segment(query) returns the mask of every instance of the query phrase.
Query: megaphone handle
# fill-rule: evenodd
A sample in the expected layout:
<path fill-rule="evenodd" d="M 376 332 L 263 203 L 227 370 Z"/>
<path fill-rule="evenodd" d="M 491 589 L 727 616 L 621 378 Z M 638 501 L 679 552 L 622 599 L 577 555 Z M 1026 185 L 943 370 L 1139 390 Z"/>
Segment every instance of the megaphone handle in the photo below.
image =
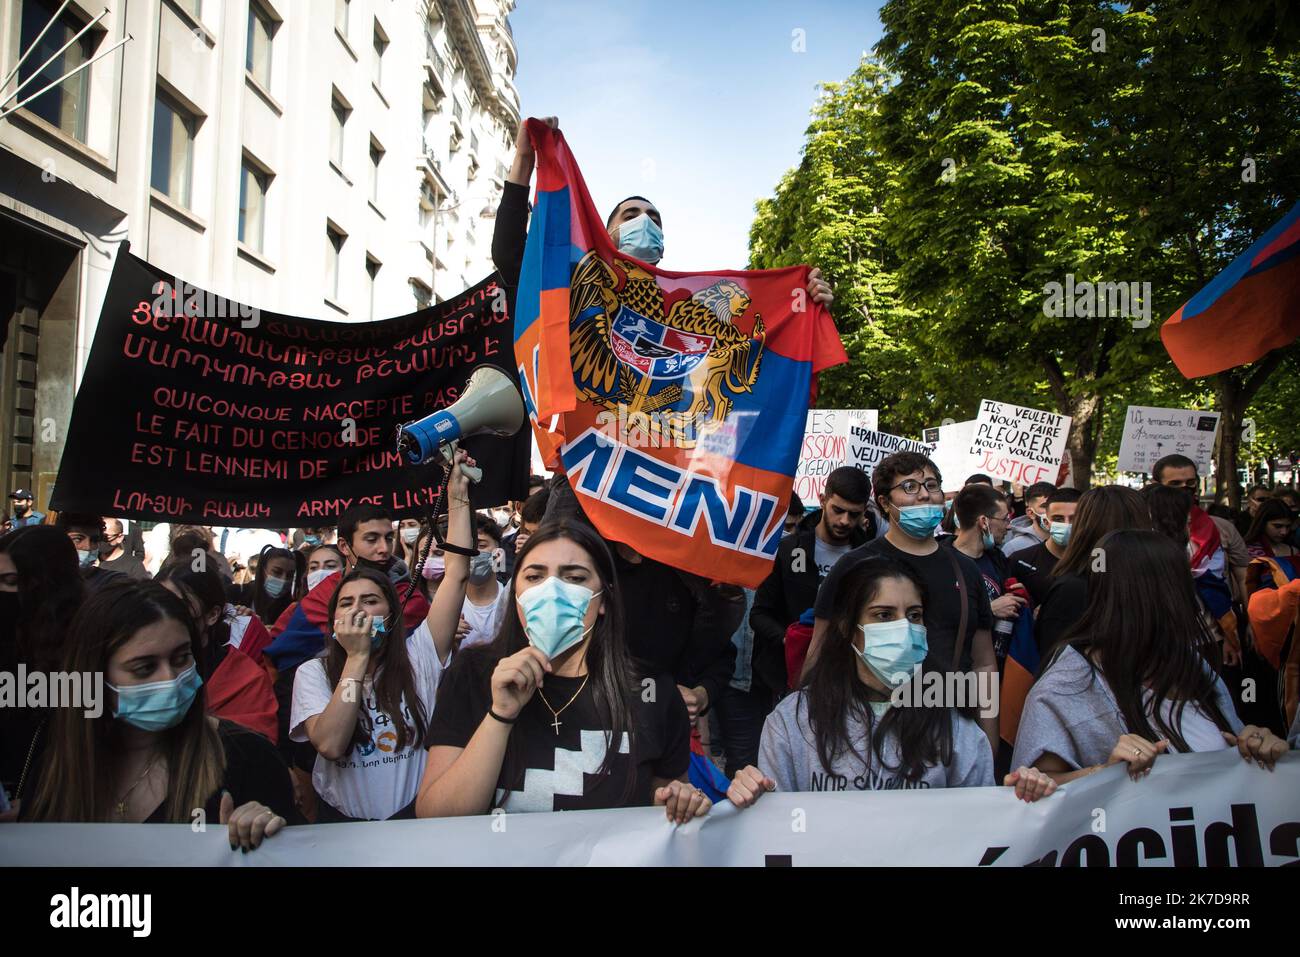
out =
<path fill-rule="evenodd" d="M 442 446 L 442 454 L 449 468 L 454 465 L 456 451 L 459 447 L 458 442 L 453 441 Z M 476 484 L 480 483 L 483 475 L 481 468 L 462 464 L 461 468 L 466 477 L 472 482 Z"/>

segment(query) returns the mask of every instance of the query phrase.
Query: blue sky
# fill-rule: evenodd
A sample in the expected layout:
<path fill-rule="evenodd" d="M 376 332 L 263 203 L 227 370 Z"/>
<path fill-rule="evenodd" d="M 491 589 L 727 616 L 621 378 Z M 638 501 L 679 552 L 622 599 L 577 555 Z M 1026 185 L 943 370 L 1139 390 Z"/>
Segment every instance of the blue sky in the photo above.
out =
<path fill-rule="evenodd" d="M 797 163 L 819 82 L 843 80 L 879 37 L 878 2 L 837 0 L 802 2 L 717 0 L 520 0 L 510 20 L 519 52 L 518 85 L 524 116 L 556 115 L 602 215 L 628 194 L 644 194 L 659 207 L 665 224 L 664 268 L 695 271 L 745 266 L 754 202 L 772 193 L 783 172 Z M 799 29 L 805 51 L 795 50 Z"/>

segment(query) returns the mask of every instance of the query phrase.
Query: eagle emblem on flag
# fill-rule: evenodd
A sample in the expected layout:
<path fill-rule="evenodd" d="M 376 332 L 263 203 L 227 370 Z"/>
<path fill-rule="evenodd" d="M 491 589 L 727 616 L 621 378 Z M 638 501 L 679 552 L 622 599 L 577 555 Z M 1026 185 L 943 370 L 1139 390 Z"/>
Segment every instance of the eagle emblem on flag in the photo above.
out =
<path fill-rule="evenodd" d="M 761 315 L 754 313 L 751 334 L 736 325 L 751 307 L 751 297 L 738 282 L 726 278 L 668 304 L 662 287 L 654 276 L 634 263 L 617 258 L 608 263 L 592 250 L 579 261 L 571 279 L 570 314 L 570 344 L 574 381 L 581 396 L 608 409 L 623 405 L 629 418 L 683 446 L 692 447 L 703 430 L 722 424 L 733 407 L 733 396 L 750 391 L 757 382 L 766 333 Z"/>

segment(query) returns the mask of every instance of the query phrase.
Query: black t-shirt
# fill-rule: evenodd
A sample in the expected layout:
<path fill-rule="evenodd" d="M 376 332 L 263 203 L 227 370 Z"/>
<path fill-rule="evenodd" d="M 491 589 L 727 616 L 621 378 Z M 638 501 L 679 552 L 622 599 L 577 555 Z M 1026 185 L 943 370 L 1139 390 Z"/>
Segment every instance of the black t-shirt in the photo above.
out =
<path fill-rule="evenodd" d="M 1015 578 L 1023 584 L 1029 592 L 1035 606 L 1040 605 L 1045 599 L 1052 583 L 1051 574 L 1059 559 L 1049 551 L 1045 543 L 1040 544 L 1017 552 L 1009 560 L 1008 576 Z"/>
<path fill-rule="evenodd" d="M 686 708 L 670 674 L 658 674 L 652 683 L 634 688 L 633 732 L 612 745 L 620 749 L 608 775 L 598 776 L 611 738 L 596 707 L 592 682 L 550 674 L 516 718 L 492 805 L 511 812 L 577 810 L 651 805 L 653 778 L 678 779 L 688 771 L 690 727 Z M 431 723 L 430 746 L 465 747 L 486 716 L 491 704 L 490 678 L 497 662 L 488 649 L 471 649 L 457 656 L 442 678 Z M 629 795 L 624 797 L 631 751 L 635 762 L 635 783 Z M 558 713 L 559 731 L 553 726 L 556 719 L 543 701 L 542 695 Z"/>
<path fill-rule="evenodd" d="M 287 769 L 273 745 L 266 737 L 227 720 L 218 720 L 218 733 L 225 751 L 226 766 L 222 782 L 205 803 L 206 822 L 216 824 L 219 820 L 222 791 L 230 791 L 235 807 L 256 800 L 288 820 L 295 820 L 296 814 L 292 783 Z M 46 763 L 43 759 L 49 732 L 49 723 L 45 724 L 34 754 L 32 772 L 23 789 L 23 808 L 31 808 L 30 797 L 36 793 L 40 775 Z M 167 800 L 165 799 L 142 823 L 169 823 L 165 818 Z"/>
<path fill-rule="evenodd" d="M 815 607 L 815 617 L 828 620 L 833 617 L 834 599 L 844 576 L 867 558 L 884 556 L 909 565 L 925 583 L 927 591 L 924 618 L 930 657 L 936 667 L 951 668 L 960 618 L 959 592 L 950 556 L 955 557 L 965 579 L 968 609 L 968 624 L 961 664 L 963 671 L 972 669 L 972 645 L 976 631 L 992 628 L 993 618 L 982 574 L 973 561 L 950 546 L 942 544 L 932 554 L 920 556 L 904 552 L 882 537 L 851 551 L 837 562 L 820 586 Z"/>
<path fill-rule="evenodd" d="M 123 574 L 134 580 L 148 580 L 151 576 L 141 560 L 137 557 L 124 553 L 120 558 L 108 560 L 100 558 L 99 567 L 104 570 Z"/>

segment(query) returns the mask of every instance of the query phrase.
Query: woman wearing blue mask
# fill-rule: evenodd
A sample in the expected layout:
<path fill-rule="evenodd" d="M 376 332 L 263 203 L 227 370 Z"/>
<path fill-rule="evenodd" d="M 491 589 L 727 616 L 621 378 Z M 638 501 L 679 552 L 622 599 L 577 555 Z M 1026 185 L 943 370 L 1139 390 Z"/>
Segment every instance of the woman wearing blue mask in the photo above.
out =
<path fill-rule="evenodd" d="M 402 610 L 408 586 L 395 586 L 387 574 L 362 564 L 344 574 L 327 605 L 333 633 L 319 656 L 301 663 L 294 676 L 289 728 L 292 741 L 308 743 L 317 751 L 312 770 L 318 822 L 336 822 L 414 817 L 413 806 L 425 766 L 428 731 L 436 692 L 450 658 L 470 563 L 465 556 L 449 550 L 444 579 L 424 620 L 408 634 Z M 475 463 L 462 450 L 448 480 L 449 544 L 467 548 L 471 540 L 471 512 L 468 501 L 468 480 L 459 465 Z"/>
<path fill-rule="evenodd" d="M 197 639 L 189 611 L 178 597 L 156 582 L 123 580 L 106 583 L 87 600 L 73 621 L 62 670 L 104 675 L 103 709 L 74 707 L 56 708 L 32 749 L 19 820 L 48 822 L 193 823 L 196 809 L 203 809 L 207 823 L 227 826 L 231 845 L 247 851 L 283 827 L 292 808 L 292 792 L 287 770 L 266 738 L 206 714 L 194 651 Z"/>
<path fill-rule="evenodd" d="M 966 702 L 967 707 L 925 705 L 921 694 L 909 694 L 908 682 L 925 685 L 924 675 L 940 666 L 927 660 L 928 646 L 923 616 L 925 587 L 920 577 L 905 564 L 886 558 L 870 558 L 846 574 L 835 602 L 826 642 L 802 690 L 785 698 L 768 718 L 762 733 L 758 765 L 744 768 L 733 781 L 727 797 L 742 808 L 754 803 L 765 791 L 880 790 L 994 785 L 993 760 L 988 741 L 972 714 L 978 702 Z M 1055 789 L 1046 775 L 1023 767 L 1005 779 L 1019 798 L 1032 802 Z"/>
<path fill-rule="evenodd" d="M 492 644 L 461 652 L 440 689 L 430 736 L 431 748 L 416 807 L 419 817 L 485 814 L 497 807 L 509 812 L 568 810 L 653 805 L 665 807 L 669 821 L 684 822 L 708 812 L 710 801 L 688 783 L 690 720 L 670 674 L 642 674 L 626 648 L 622 606 L 610 551 L 586 524 L 553 522 L 541 525 L 519 553 L 509 591 L 508 612 Z"/>
<path fill-rule="evenodd" d="M 239 590 L 232 596 L 235 604 L 247 606 L 268 627 L 274 624 L 287 607 L 300 598 L 305 590 L 306 561 L 303 553 L 267 545 L 258 554 L 256 575 L 253 582 Z"/>
<path fill-rule="evenodd" d="M 993 615 L 980 571 L 976 563 L 951 546 L 936 541 L 933 533 L 944 513 L 942 476 L 929 457 L 906 450 L 885 457 L 872 472 L 873 498 L 889 524 L 886 534 L 843 555 L 822 581 L 815 606 L 814 632 L 804 670 L 805 677 L 820 648 L 843 577 L 863 559 L 882 556 L 908 566 L 924 582 L 931 597 L 924 610 L 928 641 L 938 666 L 957 672 L 993 675 L 998 670 L 992 637 Z M 998 727 L 996 716 L 981 714 L 980 721 L 992 747 L 996 747 Z"/>

